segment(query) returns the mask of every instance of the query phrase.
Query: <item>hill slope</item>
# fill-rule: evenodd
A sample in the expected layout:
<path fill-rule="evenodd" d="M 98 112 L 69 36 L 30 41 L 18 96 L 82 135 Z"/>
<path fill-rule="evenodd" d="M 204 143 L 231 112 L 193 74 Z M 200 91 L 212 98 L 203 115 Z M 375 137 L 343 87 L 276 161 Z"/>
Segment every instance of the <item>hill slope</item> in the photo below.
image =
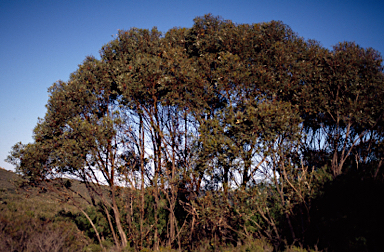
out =
<path fill-rule="evenodd" d="M 14 181 L 16 181 L 19 177 L 18 175 L 11 171 L 9 171 L 0 167 L 0 191 L 7 190 L 14 191 L 15 189 Z"/>

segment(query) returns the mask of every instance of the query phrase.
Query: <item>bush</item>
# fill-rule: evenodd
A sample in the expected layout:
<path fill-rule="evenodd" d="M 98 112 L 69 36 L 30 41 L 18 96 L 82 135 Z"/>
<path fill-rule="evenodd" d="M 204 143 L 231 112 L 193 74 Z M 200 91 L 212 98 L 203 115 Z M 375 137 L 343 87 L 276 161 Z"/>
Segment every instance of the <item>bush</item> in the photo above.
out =
<path fill-rule="evenodd" d="M 74 223 L 61 220 L 55 220 L 50 213 L 43 211 L 37 202 L 30 202 L 18 195 L 6 195 L 0 207 L 0 251 L 42 251 L 81 251 L 90 242 L 88 238 L 79 231 Z"/>

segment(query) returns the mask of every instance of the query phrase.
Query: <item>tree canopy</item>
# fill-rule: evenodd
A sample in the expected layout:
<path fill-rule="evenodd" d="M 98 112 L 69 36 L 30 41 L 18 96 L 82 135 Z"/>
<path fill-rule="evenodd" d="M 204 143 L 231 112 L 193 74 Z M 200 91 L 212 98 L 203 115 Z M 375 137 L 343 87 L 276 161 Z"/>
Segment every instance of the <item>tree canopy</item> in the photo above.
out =
<path fill-rule="evenodd" d="M 119 31 L 118 37 L 102 47 L 99 59 L 88 56 L 66 82 L 58 81 L 48 91 L 50 95 L 45 117 L 39 121 L 34 131 L 34 142 L 24 145 L 20 143 L 16 144 L 7 160 L 15 165 L 18 172 L 37 185 L 67 178 L 75 178 L 86 183 L 94 202 L 102 202 L 116 245 L 123 247 L 129 245 L 139 249 L 149 245 L 156 250 L 163 244 L 173 247 L 190 246 L 200 234 L 232 242 L 262 235 L 278 247 L 286 241 L 292 243 L 305 242 L 305 231 L 310 222 L 310 201 L 320 190 L 325 181 L 353 171 L 359 171 L 362 177 L 382 179 L 384 91 L 384 78 L 381 54 L 372 48 L 365 49 L 351 42 L 341 42 L 331 50 L 324 48 L 318 42 L 301 38 L 286 25 L 277 21 L 255 24 L 238 24 L 211 15 L 195 18 L 193 28 L 174 28 L 163 34 L 155 28 L 151 30 L 133 28 L 126 31 Z M 123 211 L 130 201 L 122 196 L 121 188 L 127 189 L 131 198 L 135 195 L 139 216 Z M 297 221 L 295 215 L 298 208 L 303 212 L 304 221 Z M 147 207 L 153 208 L 152 218 L 148 217 Z M 148 203 L 145 195 L 150 195 L 153 199 Z M 167 216 L 162 224 L 164 210 Z M 186 236 L 187 225 L 191 234 Z"/>

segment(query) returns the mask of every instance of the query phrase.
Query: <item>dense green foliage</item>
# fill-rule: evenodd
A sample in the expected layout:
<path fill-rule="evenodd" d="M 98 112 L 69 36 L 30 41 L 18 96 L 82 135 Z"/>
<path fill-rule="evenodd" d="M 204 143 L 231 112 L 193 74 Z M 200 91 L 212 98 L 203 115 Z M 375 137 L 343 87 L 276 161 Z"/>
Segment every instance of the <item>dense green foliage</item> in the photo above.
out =
<path fill-rule="evenodd" d="M 225 244 L 239 247 L 250 239 L 265 238 L 278 250 L 293 245 L 340 251 L 341 246 L 353 250 L 376 250 L 382 235 L 367 230 L 367 226 L 357 226 L 363 230 L 348 233 L 335 244 L 330 236 L 319 233 L 338 225 L 340 216 L 324 206 L 336 202 L 335 195 L 353 195 L 353 190 L 344 190 L 355 180 L 356 192 L 375 193 L 372 201 L 382 200 L 382 194 L 377 192 L 382 186 L 384 83 L 382 59 L 377 50 L 360 48 L 356 43 L 342 42 L 329 51 L 315 41 L 306 41 L 281 22 L 239 25 L 211 15 L 195 18 L 193 28 L 173 28 L 163 35 L 154 28 L 150 31 L 135 28 L 119 32 L 118 37 L 102 47 L 100 60 L 88 56 L 67 82 L 57 82 L 49 90 L 50 96 L 45 117 L 40 120 L 34 131 L 35 143 L 15 145 L 8 159 L 29 182 L 56 192 L 77 207 L 84 216 L 72 216 L 88 235 L 100 243 L 107 238 L 119 249 L 130 247 L 136 250 L 147 248 L 159 250 L 160 246 L 189 251 L 207 242 L 214 249 Z M 87 186 L 91 208 L 85 209 L 79 201 L 83 196 L 72 189 L 65 177 L 76 178 Z M 352 209 L 344 213 L 349 222 L 366 217 L 362 208 L 349 204 Z M 372 181 L 376 186 L 368 187 L 359 180 Z M 362 198 L 357 204 L 374 204 Z M 377 216 L 378 223 L 383 224 L 383 219 Z"/>

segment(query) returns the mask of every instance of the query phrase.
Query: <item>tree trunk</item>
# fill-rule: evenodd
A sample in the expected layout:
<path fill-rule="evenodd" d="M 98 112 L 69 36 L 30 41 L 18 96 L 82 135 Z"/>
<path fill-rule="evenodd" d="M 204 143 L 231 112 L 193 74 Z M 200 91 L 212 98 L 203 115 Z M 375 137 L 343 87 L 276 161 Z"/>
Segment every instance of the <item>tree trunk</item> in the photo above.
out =
<path fill-rule="evenodd" d="M 78 208 L 85 216 L 90 223 L 95 232 L 97 238 L 101 248 L 103 249 L 104 252 L 105 250 L 104 245 L 103 247 L 100 237 L 100 236 L 94 224 L 86 212 L 79 207 Z"/>
<path fill-rule="evenodd" d="M 121 224 L 121 220 L 120 213 L 116 204 L 115 195 L 114 195 L 115 193 L 113 191 L 113 199 L 112 197 L 113 203 L 113 209 L 115 218 L 116 226 L 118 230 L 121 240 L 122 249 L 123 247 L 124 249 L 127 245 L 127 238 L 125 233 L 123 229 Z"/>
<path fill-rule="evenodd" d="M 144 175 L 144 148 L 144 139 L 145 141 L 143 126 L 143 119 L 141 115 L 140 116 L 140 129 L 139 127 L 140 133 L 139 131 L 140 137 L 140 153 L 141 173 L 141 195 L 140 214 L 140 249 L 143 249 L 143 242 L 144 238 L 143 229 L 144 212 L 145 206 L 145 198 L 144 200 L 145 195 L 145 191 L 144 184 L 145 180 Z"/>

